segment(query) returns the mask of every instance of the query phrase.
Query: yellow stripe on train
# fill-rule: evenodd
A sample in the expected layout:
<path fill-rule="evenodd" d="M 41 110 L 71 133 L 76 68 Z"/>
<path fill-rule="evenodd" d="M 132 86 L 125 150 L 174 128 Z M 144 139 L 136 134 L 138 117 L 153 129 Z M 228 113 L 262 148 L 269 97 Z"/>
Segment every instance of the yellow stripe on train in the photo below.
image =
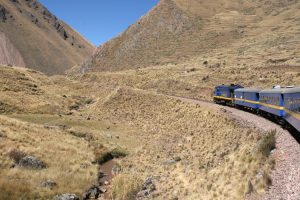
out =
<path fill-rule="evenodd" d="M 260 102 L 258 101 L 254 101 L 243 99 L 237 98 L 233 99 L 236 100 L 241 101 L 254 104 L 260 104 Z"/>
<path fill-rule="evenodd" d="M 230 98 L 219 96 L 214 96 L 214 98 L 226 100 L 235 100 L 242 101 L 246 102 L 260 105 L 271 108 L 279 110 L 283 110 L 284 111 L 288 114 L 294 117 L 299 120 L 300 120 L 300 114 L 296 113 L 285 108 L 281 106 L 279 106 L 268 104 L 262 103 L 257 101 L 253 101 L 244 99 L 236 98 Z"/>
<path fill-rule="evenodd" d="M 230 98 L 221 96 L 214 96 L 214 98 L 226 100 L 231 100 L 232 102 L 233 98 Z"/>
<path fill-rule="evenodd" d="M 300 120 L 300 114 L 294 112 L 287 109 L 285 109 L 285 112 L 290 115 L 294 117 L 299 120 Z"/>
<path fill-rule="evenodd" d="M 285 108 L 281 106 L 278 106 L 269 104 L 261 103 L 260 101 L 260 105 L 271 108 L 279 110 L 284 110 Z"/>

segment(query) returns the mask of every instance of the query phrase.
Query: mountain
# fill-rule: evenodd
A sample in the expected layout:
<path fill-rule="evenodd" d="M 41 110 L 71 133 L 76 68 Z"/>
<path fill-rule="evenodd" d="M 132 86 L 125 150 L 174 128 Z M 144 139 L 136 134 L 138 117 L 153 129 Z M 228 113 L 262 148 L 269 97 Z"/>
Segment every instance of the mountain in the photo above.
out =
<path fill-rule="evenodd" d="M 0 0 L 0 64 L 28 67 L 38 70 L 50 75 L 55 74 L 61 74 L 66 70 L 84 61 L 94 50 L 94 46 L 78 33 L 69 26 L 55 16 L 40 3 L 35 0 Z"/>
<path fill-rule="evenodd" d="M 81 72 L 90 71 L 115 71 L 127 69 L 134 69 L 158 65 L 162 66 L 168 63 L 176 63 L 188 60 L 196 56 L 208 54 L 212 52 L 225 52 L 230 49 L 232 55 L 237 55 L 246 54 L 251 49 L 250 54 L 258 54 L 268 56 L 269 54 L 278 53 L 278 48 L 286 47 L 291 50 L 297 48 L 294 41 L 298 42 L 298 29 L 300 16 L 298 11 L 300 4 L 297 0 L 282 0 L 268 1 L 254 0 L 250 1 L 230 0 L 218 0 L 214 1 L 204 0 L 161 0 L 158 4 L 144 16 L 120 35 L 101 46 L 97 49 L 93 56 L 88 59 L 81 67 Z M 261 56 L 259 62 L 264 62 L 264 56 Z M 291 51 L 288 56 L 293 56 Z"/>

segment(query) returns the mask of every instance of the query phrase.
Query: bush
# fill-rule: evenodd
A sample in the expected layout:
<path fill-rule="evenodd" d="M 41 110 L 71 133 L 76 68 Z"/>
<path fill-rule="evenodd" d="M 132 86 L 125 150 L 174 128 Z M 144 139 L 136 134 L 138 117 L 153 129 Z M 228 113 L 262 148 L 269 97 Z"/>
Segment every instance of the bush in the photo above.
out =
<path fill-rule="evenodd" d="M 259 144 L 258 148 L 258 152 L 259 152 L 263 155 L 267 157 L 269 156 L 271 151 L 276 148 L 276 131 L 274 130 L 272 131 L 271 131 L 264 136 L 263 137 L 260 141 Z"/>
<path fill-rule="evenodd" d="M 125 174 L 118 174 L 112 181 L 112 198 L 115 200 L 131 200 L 135 199 L 136 194 L 141 190 L 142 185 L 142 181 L 138 178 L 134 176 Z"/>
<path fill-rule="evenodd" d="M 15 149 L 14 149 L 8 153 L 8 155 L 10 158 L 11 159 L 16 163 L 18 164 L 22 158 L 26 157 L 27 155 L 27 154 L 19 150 Z"/>

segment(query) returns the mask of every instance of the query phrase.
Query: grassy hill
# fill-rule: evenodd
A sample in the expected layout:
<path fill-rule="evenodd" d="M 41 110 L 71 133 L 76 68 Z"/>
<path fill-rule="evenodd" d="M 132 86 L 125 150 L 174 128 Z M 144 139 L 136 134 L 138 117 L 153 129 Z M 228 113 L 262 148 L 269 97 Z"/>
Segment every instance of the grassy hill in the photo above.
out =
<path fill-rule="evenodd" d="M 298 11 L 299 5 L 298 1 L 252 1 L 162 0 L 159 4 L 121 35 L 98 48 L 97 52 L 82 66 L 73 68 L 67 76 L 58 75 L 50 77 L 36 70 L 18 67 L 0 66 L 0 192 L 0 199 L 52 199 L 54 195 L 64 193 L 75 193 L 79 196 L 96 181 L 99 170 L 96 162 L 117 148 L 126 151 L 127 157 L 115 161 L 121 170 L 108 187 L 108 196 L 120 200 L 127 200 L 141 189 L 141 183 L 151 176 L 155 184 L 155 190 L 150 195 L 154 199 L 244 199 L 247 194 L 259 195 L 264 193 L 272 182 L 270 176 L 275 166 L 275 162 L 272 156 L 265 155 L 263 147 L 268 147 L 271 134 L 253 126 L 233 118 L 230 112 L 210 106 L 192 104 L 167 96 L 172 95 L 211 100 L 213 87 L 220 83 L 239 83 L 243 85 L 264 88 L 279 84 L 288 85 L 300 84 L 298 33 L 300 15 Z M 13 30 L 22 30 L 9 25 L 17 21 L 6 12 L 20 6 L 26 10 L 35 10 L 36 15 L 40 16 L 40 4 L 19 0 L 2 2 L 6 9 L 0 8 L 0 14 L 5 22 L 0 22 L 0 26 Z M 39 19 L 33 30 L 47 30 L 45 37 L 48 42 L 61 41 L 58 47 L 77 47 L 65 33 L 53 28 L 52 18 L 47 15 L 41 18 L 48 21 L 46 29 L 39 27 Z M 47 165 L 46 169 L 34 170 L 15 165 L 16 156 L 24 153 L 37 157 Z M 5 39 L 11 52 L 19 52 L 27 67 L 26 58 L 22 52 L 22 48 L 27 49 L 36 48 L 25 45 L 19 49 L 12 39 Z M 63 56 L 57 60 L 53 59 L 51 52 L 40 49 L 45 54 L 45 58 L 60 62 Z M 50 180 L 57 184 L 54 188 L 43 187 L 43 182 Z M 33 22 L 22 17 L 22 25 Z M 43 70 L 38 66 L 43 66 L 42 62 L 32 68 Z M 22 11 L 20 15 L 24 17 L 26 12 Z M 273 134 L 271 142 L 276 142 Z"/>
<path fill-rule="evenodd" d="M 1 199 L 33 199 L 51 199 L 55 194 L 74 193 L 81 197 L 85 190 L 96 181 L 98 172 L 96 160 L 102 159 L 106 154 L 117 148 L 123 149 L 128 153 L 127 157 L 115 161 L 122 169 L 122 173 L 113 180 L 107 195 L 112 196 L 116 199 L 125 200 L 133 191 L 130 185 L 135 184 L 139 190 L 142 183 L 148 176 L 164 177 L 156 183 L 156 197 L 168 199 L 179 197 L 185 199 L 198 199 L 204 197 L 210 199 L 221 199 L 225 198 L 242 199 L 249 190 L 249 180 L 259 194 L 264 192 L 269 183 L 271 170 L 274 165 L 272 157 L 266 157 L 256 151 L 265 134 L 258 129 L 242 125 L 228 115 L 212 108 L 186 103 L 169 97 L 160 93 L 167 93 L 167 89 L 184 92 L 187 86 L 179 82 L 174 86 L 172 79 L 175 74 L 167 79 L 165 72 L 152 69 L 136 71 L 92 73 L 74 77 L 55 76 L 49 77 L 32 69 L 0 66 L 0 148 L 0 176 Z M 47 168 L 39 170 L 17 166 L 16 159 L 24 154 L 37 157 L 46 164 Z M 44 181 L 51 181 L 56 183 L 53 188 L 43 187 Z M 266 175 L 260 179 L 256 178 L 257 171 L 261 171 Z M 162 85 L 161 90 L 155 90 L 158 85 Z M 126 177 L 125 189 L 122 177 Z"/>
<path fill-rule="evenodd" d="M 296 12 L 300 5 L 298 1 L 287 1 L 283 0 L 271 1 L 240 1 L 236 0 L 232 1 L 182 0 L 162 0 L 153 9 L 125 31 L 119 36 L 99 47 L 93 56 L 81 67 L 81 71 L 111 71 L 142 68 L 157 65 L 161 66 L 170 63 L 174 64 L 185 62 L 193 58 L 203 56 L 212 59 L 219 59 L 221 53 L 225 61 L 235 60 L 236 61 L 243 60 L 248 64 L 257 64 L 261 65 L 270 59 L 287 58 L 290 64 L 297 64 L 299 36 L 297 26 L 299 26 L 299 12 Z M 195 65 L 199 65 L 203 63 L 195 63 Z"/>
<path fill-rule="evenodd" d="M 6 38 L 6 43 L 10 43 L 15 51 L 8 51 L 10 52 L 5 59 L 0 56 L 0 63 L 6 65 L 27 66 L 33 69 L 41 71 L 47 74 L 61 74 L 66 70 L 82 62 L 93 53 L 94 46 L 74 30 L 47 10 L 47 9 L 36 0 L 30 1 L 20 0 L 14 1 L 0 0 L 0 31 L 2 36 Z M 5 45 L 1 39 L 0 47 L 4 48 Z M 17 57 L 22 61 L 16 62 L 13 58 Z"/>

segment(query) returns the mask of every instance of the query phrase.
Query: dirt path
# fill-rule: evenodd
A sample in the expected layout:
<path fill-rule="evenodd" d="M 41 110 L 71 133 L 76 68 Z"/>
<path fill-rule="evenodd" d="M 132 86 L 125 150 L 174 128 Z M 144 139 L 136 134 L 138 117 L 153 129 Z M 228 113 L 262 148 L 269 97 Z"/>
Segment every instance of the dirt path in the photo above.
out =
<path fill-rule="evenodd" d="M 267 193 L 257 199 L 270 200 L 300 200 L 300 146 L 298 142 L 293 138 L 289 132 L 283 129 L 278 125 L 271 122 L 259 116 L 233 108 L 228 107 L 214 104 L 209 102 L 202 101 L 179 97 L 172 97 L 189 103 L 198 104 L 205 107 L 209 107 L 217 111 L 224 112 L 229 114 L 239 122 L 243 126 L 254 126 L 264 131 L 277 130 L 278 134 L 277 143 L 273 155 L 276 161 L 276 167 L 272 174 L 272 179 L 273 183 Z"/>

